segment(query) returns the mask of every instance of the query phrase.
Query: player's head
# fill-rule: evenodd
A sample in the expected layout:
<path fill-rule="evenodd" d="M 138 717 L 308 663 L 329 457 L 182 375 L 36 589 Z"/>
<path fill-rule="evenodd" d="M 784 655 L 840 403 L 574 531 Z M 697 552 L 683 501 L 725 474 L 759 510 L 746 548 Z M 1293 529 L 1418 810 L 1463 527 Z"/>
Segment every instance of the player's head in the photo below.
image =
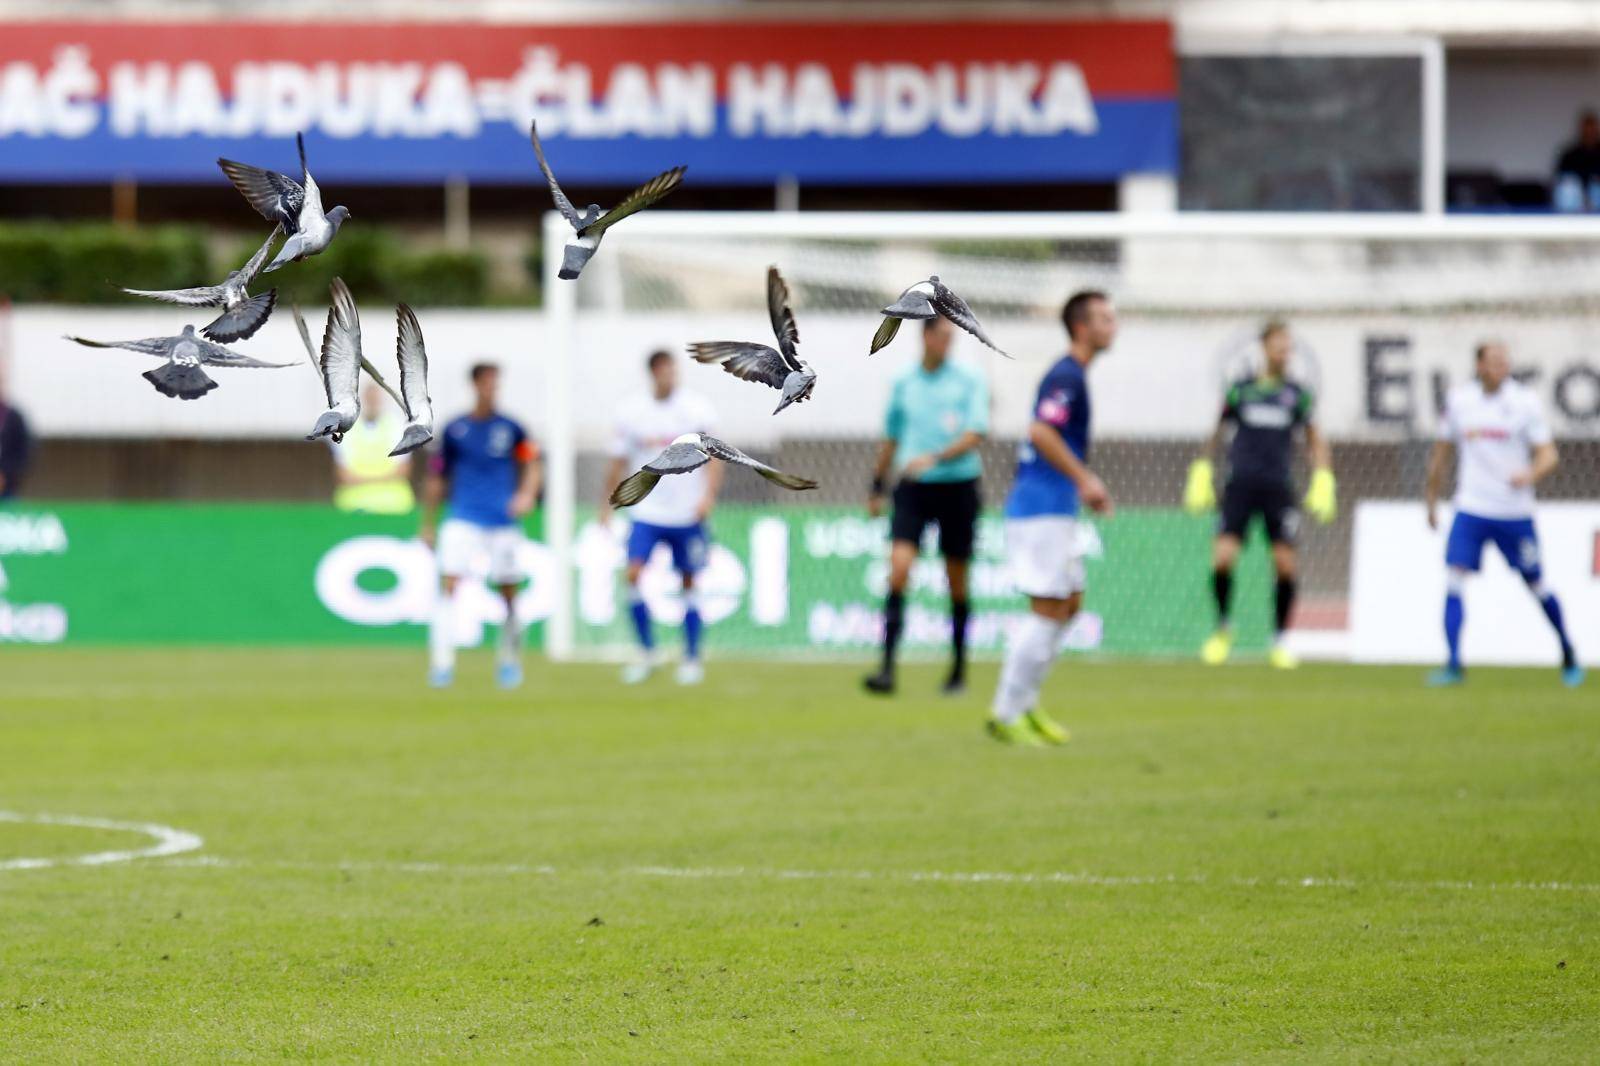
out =
<path fill-rule="evenodd" d="M 941 364 L 947 355 L 954 336 L 954 325 L 941 314 L 922 321 L 924 358 Z"/>
<path fill-rule="evenodd" d="M 496 405 L 500 373 L 498 365 L 487 362 L 478 362 L 472 366 L 469 373 L 477 408 L 485 411 L 494 409 Z"/>
<path fill-rule="evenodd" d="M 1600 143 L 1600 115 L 1591 109 L 1586 109 L 1579 114 L 1578 129 L 1578 139 L 1583 145 L 1592 147 Z"/>
<path fill-rule="evenodd" d="M 1508 349 L 1503 342 L 1491 340 L 1480 343 L 1475 350 L 1475 373 L 1486 390 L 1493 392 L 1503 383 L 1510 374 L 1511 367 Z"/>
<path fill-rule="evenodd" d="M 665 399 L 673 393 L 677 383 L 677 364 L 671 353 L 665 350 L 656 350 L 647 357 L 647 368 L 652 381 L 653 390 L 658 399 Z"/>
<path fill-rule="evenodd" d="M 1265 370 L 1268 376 L 1281 379 L 1286 376 L 1293 348 L 1293 339 L 1287 322 L 1283 319 L 1273 318 L 1264 323 L 1259 335 L 1265 362 Z"/>
<path fill-rule="evenodd" d="M 1117 333 L 1117 320 L 1114 308 L 1108 295 L 1101 290 L 1079 290 L 1068 299 L 1062 308 L 1062 320 L 1070 341 L 1074 347 L 1085 344 L 1091 353 L 1097 353 L 1111 347 Z"/>

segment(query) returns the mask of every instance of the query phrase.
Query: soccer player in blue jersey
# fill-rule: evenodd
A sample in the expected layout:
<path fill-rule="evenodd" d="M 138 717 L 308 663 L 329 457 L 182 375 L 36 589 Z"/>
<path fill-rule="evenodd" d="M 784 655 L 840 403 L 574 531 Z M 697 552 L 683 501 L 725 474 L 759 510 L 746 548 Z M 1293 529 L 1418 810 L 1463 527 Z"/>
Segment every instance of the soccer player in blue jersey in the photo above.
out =
<path fill-rule="evenodd" d="M 516 594 L 525 577 L 519 558 L 524 541 L 520 520 L 534 508 L 542 476 L 537 449 L 520 424 L 497 411 L 498 367 L 481 362 L 470 369 L 475 398 L 473 410 L 445 424 L 424 490 L 421 539 L 436 551 L 442 586 L 430 627 L 430 684 L 444 688 L 453 682 L 456 648 L 453 622 L 455 590 L 461 578 L 471 572 L 476 561 L 487 560 L 487 581 L 498 588 L 507 608 L 498 643 L 496 681 L 503 688 L 515 688 L 523 682 L 521 658 L 523 623 L 516 613 Z M 437 521 L 440 505 L 448 499 L 449 515 L 441 526 Z"/>
<path fill-rule="evenodd" d="M 1459 644 L 1464 621 L 1463 589 L 1468 574 L 1478 571 L 1485 544 L 1492 542 L 1512 568 L 1518 572 L 1540 604 L 1559 641 L 1563 682 L 1571 688 L 1582 683 L 1583 675 L 1556 596 L 1544 583 L 1537 535 L 1533 520 L 1536 484 L 1553 472 L 1558 463 L 1557 451 L 1535 394 L 1510 376 L 1511 366 L 1505 345 L 1491 342 L 1479 345 L 1475 357 L 1475 379 L 1455 387 L 1449 394 L 1427 473 L 1426 496 L 1429 527 L 1438 528 L 1437 506 L 1451 449 L 1459 451 L 1455 511 L 1446 546 L 1447 584 L 1444 618 L 1449 660 L 1427 680 L 1433 686 L 1454 686 L 1464 681 Z"/>
<path fill-rule="evenodd" d="M 1081 607 L 1085 578 L 1078 524 L 1081 507 L 1110 516 L 1114 506 L 1105 485 L 1089 468 L 1091 410 L 1086 372 L 1095 359 L 1114 343 L 1118 322 L 1109 296 L 1093 289 L 1073 294 L 1063 307 L 1062 318 L 1069 340 L 1069 351 L 1049 369 L 1039 387 L 1026 440 L 1021 445 L 1015 481 L 1005 507 L 1007 553 L 1017 589 L 1029 597 L 1030 611 L 1011 633 L 988 727 L 989 735 L 1002 742 L 1030 746 L 1066 743 L 1068 733 L 1038 707 L 1039 693 L 1068 626 Z"/>

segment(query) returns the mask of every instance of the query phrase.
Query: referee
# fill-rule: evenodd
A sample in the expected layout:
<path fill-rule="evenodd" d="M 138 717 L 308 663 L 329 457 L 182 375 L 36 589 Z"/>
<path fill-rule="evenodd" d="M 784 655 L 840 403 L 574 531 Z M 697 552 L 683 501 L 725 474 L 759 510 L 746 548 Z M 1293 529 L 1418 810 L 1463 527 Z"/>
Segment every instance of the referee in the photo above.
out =
<path fill-rule="evenodd" d="M 902 374 L 893 384 L 868 504 L 872 517 L 882 514 L 891 468 L 898 472 L 892 498 L 891 543 L 881 668 L 863 682 L 869 692 L 891 695 L 895 687 L 895 656 L 904 623 L 905 592 L 925 528 L 932 522 L 939 526 L 939 549 L 945 560 L 950 595 L 952 665 L 943 689 L 948 695 L 964 691 L 966 634 L 969 614 L 968 573 L 980 505 L 979 482 L 983 467 L 977 450 L 989 427 L 988 383 L 981 373 L 947 359 L 955 328 L 946 318 L 938 316 L 923 321 L 923 353 L 919 363 Z"/>

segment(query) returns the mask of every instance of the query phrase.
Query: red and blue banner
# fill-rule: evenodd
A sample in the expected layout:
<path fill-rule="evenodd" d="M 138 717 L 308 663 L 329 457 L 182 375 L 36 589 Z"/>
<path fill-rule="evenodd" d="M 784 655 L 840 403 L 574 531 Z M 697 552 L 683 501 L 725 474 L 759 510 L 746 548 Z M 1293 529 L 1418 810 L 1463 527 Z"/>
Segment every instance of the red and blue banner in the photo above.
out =
<path fill-rule="evenodd" d="M 525 25 L 394 23 L 28 23 L 0 25 L 0 182 L 97 182 L 122 177 L 148 182 L 188 183 L 215 179 L 218 154 L 294 172 L 293 135 L 302 130 L 321 182 L 432 183 L 456 176 L 490 184 L 539 180 L 525 130 L 535 118 L 559 176 L 572 183 L 630 184 L 682 162 L 697 180 L 722 184 L 766 183 L 785 176 L 816 184 L 1103 181 L 1131 172 L 1172 172 L 1176 168 L 1177 114 L 1170 28 L 1166 23 L 1044 20 L 751 21 Z"/>

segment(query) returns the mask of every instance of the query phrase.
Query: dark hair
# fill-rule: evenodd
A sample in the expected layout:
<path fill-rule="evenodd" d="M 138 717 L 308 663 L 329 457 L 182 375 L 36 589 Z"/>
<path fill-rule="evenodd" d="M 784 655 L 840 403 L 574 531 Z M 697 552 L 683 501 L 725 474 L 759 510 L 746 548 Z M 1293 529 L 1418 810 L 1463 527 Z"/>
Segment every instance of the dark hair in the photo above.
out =
<path fill-rule="evenodd" d="M 1094 301 L 1106 301 L 1110 299 L 1103 290 L 1087 289 L 1074 293 L 1064 304 L 1061 315 L 1062 321 L 1070 339 L 1074 334 L 1074 328 L 1087 320 L 1090 306 Z"/>
<path fill-rule="evenodd" d="M 500 368 L 497 364 L 488 362 L 477 362 L 472 365 L 469 372 L 470 379 L 474 384 L 478 383 L 484 375 L 492 373 L 498 373 Z"/>
<path fill-rule="evenodd" d="M 1283 318 L 1274 316 L 1266 320 L 1261 327 L 1258 338 L 1263 342 L 1276 333 L 1288 331 L 1289 327 L 1288 322 Z"/>
<path fill-rule="evenodd" d="M 671 362 L 673 358 L 672 353 L 664 349 L 658 349 L 650 354 L 647 359 L 647 368 L 653 373 L 661 364 Z"/>
<path fill-rule="evenodd" d="M 1488 352 L 1491 348 L 1502 346 L 1502 342 L 1495 340 L 1485 340 L 1479 342 L 1474 349 L 1474 356 L 1475 364 L 1480 364 L 1486 356 Z"/>
<path fill-rule="evenodd" d="M 941 314 L 936 314 L 926 319 L 922 320 L 922 328 L 925 333 L 934 329 L 941 320 L 945 320 Z"/>

